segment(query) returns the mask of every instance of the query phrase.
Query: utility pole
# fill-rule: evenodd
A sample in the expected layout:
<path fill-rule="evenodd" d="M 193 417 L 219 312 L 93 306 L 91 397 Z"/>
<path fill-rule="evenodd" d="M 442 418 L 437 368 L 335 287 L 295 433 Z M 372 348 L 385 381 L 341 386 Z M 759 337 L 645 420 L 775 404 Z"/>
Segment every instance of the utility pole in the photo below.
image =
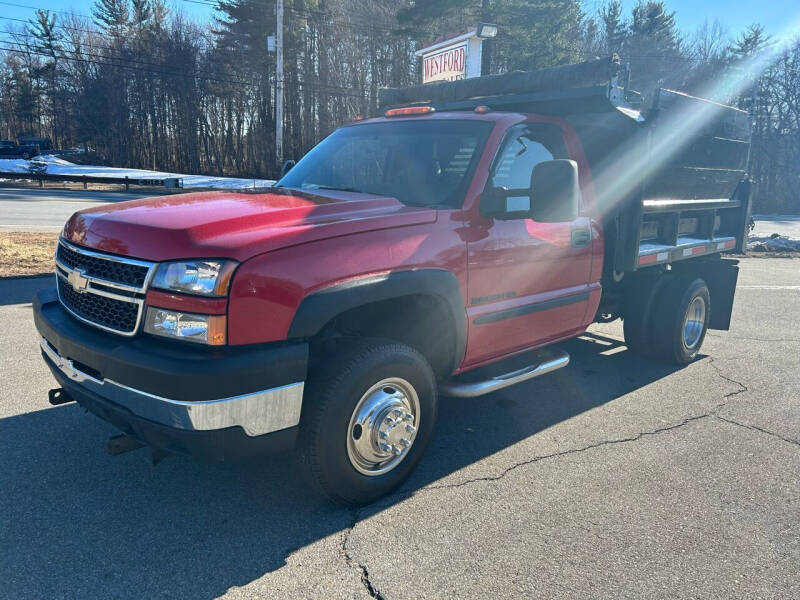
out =
<path fill-rule="evenodd" d="M 284 0 L 277 0 L 276 10 L 277 14 L 276 45 L 276 122 L 275 126 L 276 132 L 276 156 L 279 170 L 283 168 L 283 132 L 284 118 L 283 114 L 284 110 L 284 76 L 283 53 L 283 32 Z"/>

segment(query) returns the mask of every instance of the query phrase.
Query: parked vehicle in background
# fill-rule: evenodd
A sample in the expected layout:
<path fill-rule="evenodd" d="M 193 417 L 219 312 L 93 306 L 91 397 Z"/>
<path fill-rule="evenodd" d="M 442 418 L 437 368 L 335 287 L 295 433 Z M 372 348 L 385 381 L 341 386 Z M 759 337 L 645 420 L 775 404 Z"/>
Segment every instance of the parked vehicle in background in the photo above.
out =
<path fill-rule="evenodd" d="M 43 356 L 60 386 L 49 394 L 53 405 L 73 400 L 124 431 L 109 443 L 113 454 L 147 444 L 157 457 L 173 451 L 211 460 L 230 460 L 300 444 L 305 461 L 323 492 L 346 505 L 367 503 L 395 489 L 413 472 L 433 434 L 439 396 L 476 397 L 566 366 L 570 357 L 552 344 L 583 334 L 591 323 L 623 318 L 627 346 L 644 355 L 681 365 L 696 358 L 708 328 L 728 329 L 738 272 L 737 261 L 720 257 L 723 252 L 742 250 L 749 209 L 749 183 L 743 170 L 748 148 L 748 120 L 744 112 L 663 89 L 645 101 L 624 87 L 625 72 L 615 61 L 603 60 L 563 68 L 384 91 L 382 114 L 338 129 L 289 170 L 273 189 L 238 193 L 199 193 L 105 206 L 76 213 L 64 227 L 56 256 L 57 288 L 38 294 L 33 307 Z"/>
<path fill-rule="evenodd" d="M 11 159 L 27 159 L 31 156 L 28 148 L 20 148 L 13 140 L 0 140 L 0 158 Z"/>
<path fill-rule="evenodd" d="M 31 156 L 50 153 L 53 149 L 51 140 L 48 138 L 36 136 L 18 136 L 18 142 L 20 147 L 28 150 Z"/>

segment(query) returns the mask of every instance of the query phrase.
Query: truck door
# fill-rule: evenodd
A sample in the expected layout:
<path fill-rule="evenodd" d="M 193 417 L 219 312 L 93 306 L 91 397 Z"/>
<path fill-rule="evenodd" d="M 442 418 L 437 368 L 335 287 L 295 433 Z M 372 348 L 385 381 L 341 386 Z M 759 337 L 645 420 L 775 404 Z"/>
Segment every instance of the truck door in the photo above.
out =
<path fill-rule="evenodd" d="M 468 243 L 468 342 L 464 366 L 478 363 L 566 336 L 583 326 L 589 300 L 589 285 L 592 255 L 590 219 L 581 215 L 571 222 L 541 223 L 528 219 L 505 220 L 482 217 L 476 209 L 472 213 Z M 530 187 L 532 169 L 540 162 L 557 158 L 568 158 L 561 129 L 553 124 L 539 123 L 524 123 L 512 127 L 505 137 L 491 166 L 487 186 L 519 190 L 521 197 Z"/>

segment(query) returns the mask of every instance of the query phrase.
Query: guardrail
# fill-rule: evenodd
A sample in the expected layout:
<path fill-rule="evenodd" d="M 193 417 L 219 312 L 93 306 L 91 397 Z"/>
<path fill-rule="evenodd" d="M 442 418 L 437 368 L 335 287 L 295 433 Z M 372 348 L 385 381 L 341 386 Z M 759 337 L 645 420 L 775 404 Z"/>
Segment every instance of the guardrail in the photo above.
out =
<path fill-rule="evenodd" d="M 0 179 L 31 180 L 39 182 L 39 187 L 43 187 L 44 181 L 74 182 L 82 183 L 85 190 L 89 183 L 100 183 L 125 185 L 125 190 L 129 191 L 130 186 L 164 187 L 168 189 L 177 189 L 183 187 L 183 180 L 179 177 L 174 177 L 155 179 L 138 179 L 127 177 L 113 177 L 89 175 L 77 175 L 28 172 L 24 173 L 16 172 L 0 172 Z"/>

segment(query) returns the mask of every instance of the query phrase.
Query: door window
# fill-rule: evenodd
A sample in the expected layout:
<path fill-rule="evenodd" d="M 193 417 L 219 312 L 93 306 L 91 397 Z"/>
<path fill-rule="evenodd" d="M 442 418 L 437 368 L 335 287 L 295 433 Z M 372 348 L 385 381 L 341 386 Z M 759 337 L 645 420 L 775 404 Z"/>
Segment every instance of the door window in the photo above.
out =
<path fill-rule="evenodd" d="M 538 163 L 557 158 L 567 158 L 560 129 L 552 125 L 526 124 L 512 129 L 507 136 L 499 155 L 496 157 L 490 183 L 492 187 L 520 190 L 530 188 L 532 170 Z"/>

